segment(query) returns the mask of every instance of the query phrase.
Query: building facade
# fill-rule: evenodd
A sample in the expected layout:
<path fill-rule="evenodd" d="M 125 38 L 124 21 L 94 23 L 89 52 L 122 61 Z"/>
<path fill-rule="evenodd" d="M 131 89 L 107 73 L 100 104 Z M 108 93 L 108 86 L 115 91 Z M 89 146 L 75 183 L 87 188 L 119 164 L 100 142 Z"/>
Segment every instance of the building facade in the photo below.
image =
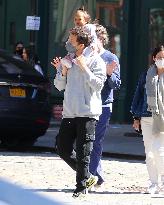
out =
<path fill-rule="evenodd" d="M 109 49 L 119 57 L 121 65 L 121 71 L 122 85 L 120 91 L 115 93 L 114 112 L 112 121 L 122 123 L 131 121 L 130 106 L 138 77 L 142 70 L 147 69 L 151 61 L 151 50 L 159 43 L 164 43 L 164 0 L 82 0 L 21 0 L 0 0 L 0 23 L 1 27 L 0 32 L 0 47 L 12 52 L 15 42 L 21 40 L 27 45 L 35 45 L 36 50 L 39 55 L 43 68 L 52 82 L 52 103 L 62 103 L 63 93 L 58 92 L 53 86 L 53 80 L 55 75 L 55 71 L 50 63 L 54 56 L 64 56 L 66 52 L 64 46 L 68 35 L 68 31 L 73 25 L 73 14 L 76 9 L 83 5 L 87 8 L 93 19 L 97 18 L 101 24 L 105 26 L 108 30 L 110 39 Z M 40 16 L 40 31 L 32 31 L 26 30 L 26 16 L 35 16 Z"/>

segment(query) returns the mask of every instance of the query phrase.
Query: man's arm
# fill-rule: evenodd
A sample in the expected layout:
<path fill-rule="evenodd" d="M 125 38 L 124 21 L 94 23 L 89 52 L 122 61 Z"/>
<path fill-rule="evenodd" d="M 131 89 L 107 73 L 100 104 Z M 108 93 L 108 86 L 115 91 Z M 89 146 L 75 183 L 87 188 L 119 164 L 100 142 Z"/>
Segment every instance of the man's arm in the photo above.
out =
<path fill-rule="evenodd" d="M 107 75 L 108 83 L 109 87 L 112 89 L 119 89 L 121 84 L 120 73 L 120 69 L 117 65 L 116 69 L 114 69 L 113 73 L 111 75 Z"/>
<path fill-rule="evenodd" d="M 131 106 L 131 108 L 130 112 L 132 113 L 134 118 L 140 118 L 142 117 L 138 115 L 138 110 L 140 105 L 141 107 L 141 103 L 139 102 L 143 101 L 144 97 L 144 89 L 146 77 L 146 72 L 143 72 L 140 76 L 138 80 L 137 85 L 135 90 L 134 95 Z"/>
<path fill-rule="evenodd" d="M 65 89 L 66 85 L 66 77 L 68 69 L 66 67 L 62 67 L 60 61 L 62 59 L 57 57 L 52 60 L 54 61 L 50 63 L 55 67 L 57 71 L 56 76 L 54 80 L 54 84 L 56 88 L 60 91 Z"/>
<path fill-rule="evenodd" d="M 118 57 L 115 55 L 111 55 L 110 58 L 110 60 L 108 64 L 107 65 L 107 74 L 108 84 L 110 89 L 119 89 L 121 84 L 120 73 L 120 66 Z"/>
<path fill-rule="evenodd" d="M 66 76 L 62 75 L 62 73 L 61 69 L 59 70 L 57 70 L 57 72 L 56 76 L 54 80 L 54 84 L 56 88 L 60 91 L 65 89 L 66 85 Z"/>

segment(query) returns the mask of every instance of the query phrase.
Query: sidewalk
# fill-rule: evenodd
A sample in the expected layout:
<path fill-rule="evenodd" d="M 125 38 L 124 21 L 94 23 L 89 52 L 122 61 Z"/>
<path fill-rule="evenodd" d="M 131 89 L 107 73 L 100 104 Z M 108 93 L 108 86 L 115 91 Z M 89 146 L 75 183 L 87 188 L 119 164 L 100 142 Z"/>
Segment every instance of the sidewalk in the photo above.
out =
<path fill-rule="evenodd" d="M 75 182 L 76 176 L 74 171 L 68 167 L 68 165 L 54 153 L 49 153 L 21 152 L 1 152 L 0 157 L 1 164 L 0 169 L 1 177 L 11 183 L 20 186 L 25 189 L 24 192 L 20 192 L 18 189 L 14 190 L 4 186 L 0 181 L 0 200 L 9 202 L 6 204 L 19 205 L 49 205 L 52 203 L 45 203 L 45 200 L 37 201 L 33 199 L 36 194 L 54 201 L 63 203 L 61 204 L 63 205 L 110 205 L 164 205 L 164 199 L 160 198 L 151 198 L 150 194 L 147 194 L 147 185 L 148 175 L 145 163 L 143 160 L 136 160 L 122 159 L 106 157 L 102 159 L 102 164 L 104 171 L 104 176 L 106 181 L 102 190 L 101 189 L 90 193 L 82 200 L 72 198 L 72 194 L 75 187 Z M 31 198 L 27 192 L 31 192 L 32 196 Z M 22 203 L 24 199 L 25 203 Z M 8 203 L 10 202 L 16 202 L 14 203 Z"/>
<path fill-rule="evenodd" d="M 143 140 L 142 135 L 140 135 L 134 131 L 131 124 L 112 124 L 108 126 L 105 137 L 103 147 L 104 145 L 104 150 L 102 150 L 106 153 L 121 154 L 128 155 L 132 155 L 140 157 L 145 157 L 145 154 Z"/>
<path fill-rule="evenodd" d="M 145 153 L 144 149 L 143 140 L 142 136 L 136 133 L 133 128 L 131 124 L 112 124 L 108 126 L 106 132 L 103 146 L 104 148 L 103 150 L 104 154 L 108 155 L 109 156 L 113 154 L 122 155 L 133 156 L 145 158 Z M 60 125 L 60 121 L 58 121 L 52 120 L 50 126 L 51 127 L 59 127 Z"/>

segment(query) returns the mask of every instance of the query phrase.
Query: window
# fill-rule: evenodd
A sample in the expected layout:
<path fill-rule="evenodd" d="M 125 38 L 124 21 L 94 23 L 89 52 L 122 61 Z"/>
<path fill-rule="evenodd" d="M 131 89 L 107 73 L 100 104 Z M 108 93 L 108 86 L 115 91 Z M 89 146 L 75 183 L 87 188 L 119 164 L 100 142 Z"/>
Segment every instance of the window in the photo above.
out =
<path fill-rule="evenodd" d="M 108 2 L 100 3 L 102 2 L 97 3 L 96 8 L 96 18 L 99 19 L 100 24 L 101 24 L 107 28 L 109 36 L 110 42 L 110 50 L 114 53 L 119 57 L 120 57 L 121 53 L 120 54 L 121 49 L 120 47 L 121 33 L 121 29 L 122 11 L 122 5 L 123 1 L 122 0 L 118 1 L 120 0 L 113 2 L 114 1 L 107 3 Z"/>
<path fill-rule="evenodd" d="M 164 9 L 160 8 L 154 8 L 156 9 L 151 9 L 150 12 L 150 16 L 149 33 L 150 45 L 150 49 L 153 49 L 157 44 L 162 43 L 163 45 L 164 41 Z"/>
<path fill-rule="evenodd" d="M 156 46 L 160 44 L 164 44 L 164 9 L 162 8 L 152 8 L 154 9 L 150 9 L 149 18 L 149 54 L 149 63 L 150 65 L 152 61 L 151 56 L 152 51 Z"/>

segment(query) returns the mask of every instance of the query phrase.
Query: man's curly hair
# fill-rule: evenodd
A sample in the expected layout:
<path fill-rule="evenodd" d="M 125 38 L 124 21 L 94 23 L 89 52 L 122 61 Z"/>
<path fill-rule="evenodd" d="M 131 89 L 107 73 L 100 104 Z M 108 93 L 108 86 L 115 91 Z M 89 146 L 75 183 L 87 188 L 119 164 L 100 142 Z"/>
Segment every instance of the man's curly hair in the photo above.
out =
<path fill-rule="evenodd" d="M 105 27 L 101 26 L 103 25 L 96 24 L 96 32 L 97 38 L 101 40 L 103 44 L 103 45 L 107 45 L 109 42 L 109 38 L 108 33 Z"/>
<path fill-rule="evenodd" d="M 92 40 L 91 36 L 88 32 L 84 31 L 81 27 L 75 27 L 70 30 L 70 34 L 78 36 L 77 37 L 77 42 L 80 44 L 84 44 L 85 47 L 87 47 L 91 44 L 91 40 Z"/>

